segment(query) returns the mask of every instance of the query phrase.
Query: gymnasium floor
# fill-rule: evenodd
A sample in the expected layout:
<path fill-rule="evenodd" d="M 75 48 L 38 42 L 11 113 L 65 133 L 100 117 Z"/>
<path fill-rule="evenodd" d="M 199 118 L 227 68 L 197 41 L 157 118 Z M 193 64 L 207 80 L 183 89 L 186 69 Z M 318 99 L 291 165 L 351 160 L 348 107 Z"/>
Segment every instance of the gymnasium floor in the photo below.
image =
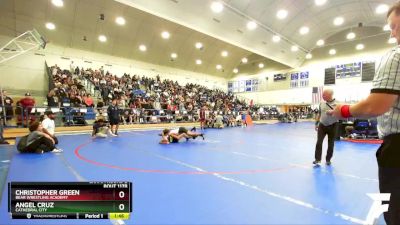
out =
<path fill-rule="evenodd" d="M 19 154 L 14 150 L 0 149 L 0 158 L 3 174 L 9 164 L 9 169 L 6 182 L 15 181 L 132 181 L 134 186 L 133 209 L 130 220 L 126 220 L 124 224 L 362 224 L 366 217 L 372 202 L 365 193 L 378 193 L 377 169 L 375 154 L 378 145 L 343 142 L 336 142 L 333 163 L 330 167 L 323 165 L 317 169 L 312 166 L 316 136 L 313 124 L 308 122 L 287 124 L 259 125 L 246 128 L 229 128 L 222 130 L 207 129 L 205 141 L 199 139 L 177 144 L 159 145 L 159 130 L 121 132 L 119 137 L 92 141 L 88 134 L 58 136 L 64 152 L 60 154 Z M 0 224 L 112 224 L 111 220 L 70 220 L 66 221 L 44 220 L 11 220 L 7 213 L 7 190 L 4 189 L 1 201 Z M 324 147 L 324 155 L 326 151 L 326 141 Z"/>

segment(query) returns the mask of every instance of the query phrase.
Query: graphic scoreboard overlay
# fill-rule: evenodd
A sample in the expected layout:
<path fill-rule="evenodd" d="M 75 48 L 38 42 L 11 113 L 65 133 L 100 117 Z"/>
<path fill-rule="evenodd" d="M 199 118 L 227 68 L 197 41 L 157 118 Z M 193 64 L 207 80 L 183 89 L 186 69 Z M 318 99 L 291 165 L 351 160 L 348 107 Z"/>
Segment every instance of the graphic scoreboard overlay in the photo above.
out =
<path fill-rule="evenodd" d="M 132 182 L 8 182 L 8 211 L 11 215 L 12 219 L 128 219 L 132 210 Z"/>

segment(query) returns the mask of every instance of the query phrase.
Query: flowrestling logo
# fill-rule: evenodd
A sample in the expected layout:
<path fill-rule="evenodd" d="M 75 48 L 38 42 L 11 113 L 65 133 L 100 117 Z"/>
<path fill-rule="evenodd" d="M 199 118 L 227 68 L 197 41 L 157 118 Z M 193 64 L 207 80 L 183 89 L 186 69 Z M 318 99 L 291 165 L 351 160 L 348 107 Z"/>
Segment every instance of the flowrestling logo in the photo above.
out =
<path fill-rule="evenodd" d="M 366 194 L 373 200 L 373 203 L 370 209 L 365 222 L 365 225 L 373 225 L 377 224 L 377 221 L 380 215 L 384 214 L 383 213 L 388 211 L 389 205 L 387 204 L 382 204 L 382 201 L 389 201 L 390 199 L 391 194 L 389 193 L 368 193 L 370 194 Z"/>

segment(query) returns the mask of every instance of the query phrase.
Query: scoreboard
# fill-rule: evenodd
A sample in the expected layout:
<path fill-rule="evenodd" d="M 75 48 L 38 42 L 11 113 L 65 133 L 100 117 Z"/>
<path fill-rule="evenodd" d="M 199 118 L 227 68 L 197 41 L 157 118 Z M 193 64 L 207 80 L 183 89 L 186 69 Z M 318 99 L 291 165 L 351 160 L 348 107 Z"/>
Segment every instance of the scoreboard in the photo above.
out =
<path fill-rule="evenodd" d="M 353 62 L 355 63 L 350 63 L 346 64 L 336 65 L 336 77 L 337 79 L 344 78 L 352 77 L 361 76 L 361 69 L 362 65 L 361 62 Z"/>
<path fill-rule="evenodd" d="M 11 215 L 12 219 L 129 219 L 129 216 L 132 211 L 132 182 L 10 182 L 8 185 L 8 211 Z"/>

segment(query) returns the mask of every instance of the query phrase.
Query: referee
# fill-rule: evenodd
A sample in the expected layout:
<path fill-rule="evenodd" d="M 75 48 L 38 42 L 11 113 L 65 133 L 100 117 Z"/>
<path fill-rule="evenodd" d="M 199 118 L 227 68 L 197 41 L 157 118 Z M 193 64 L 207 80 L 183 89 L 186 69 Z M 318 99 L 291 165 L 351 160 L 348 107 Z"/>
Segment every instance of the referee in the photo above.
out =
<path fill-rule="evenodd" d="M 115 135 L 118 135 L 118 131 L 120 118 L 120 111 L 117 102 L 117 98 L 113 98 L 112 101 L 111 105 L 108 106 L 107 112 L 109 120 L 111 127 L 111 133 Z"/>
<path fill-rule="evenodd" d="M 316 124 L 315 128 L 317 132 L 317 141 L 315 149 L 315 161 L 313 161 L 313 164 L 319 166 L 321 162 L 323 141 L 326 135 L 328 135 L 328 146 L 326 158 L 326 164 L 331 166 L 331 159 L 333 155 L 334 147 L 334 143 L 336 130 L 336 126 L 338 121 L 337 118 L 327 115 L 327 111 L 333 109 L 336 105 L 336 101 L 333 97 L 333 92 L 330 88 L 323 91 L 323 100 L 326 102 L 322 102 L 319 106 L 319 109 L 316 120 Z"/>
<path fill-rule="evenodd" d="M 379 187 L 381 193 L 391 193 L 388 212 L 384 213 L 385 222 L 389 225 L 400 224 L 400 123 L 400 50 L 400 2 L 396 2 L 389 10 L 387 14 L 387 21 L 391 29 L 391 36 L 396 38 L 398 45 L 383 56 L 376 71 L 371 92 L 367 98 L 354 105 L 339 105 L 333 110 L 327 113 L 339 118 L 357 117 L 362 118 L 378 117 L 378 126 L 379 136 L 383 139 L 383 143 L 376 152 L 377 161 L 379 169 Z"/>

